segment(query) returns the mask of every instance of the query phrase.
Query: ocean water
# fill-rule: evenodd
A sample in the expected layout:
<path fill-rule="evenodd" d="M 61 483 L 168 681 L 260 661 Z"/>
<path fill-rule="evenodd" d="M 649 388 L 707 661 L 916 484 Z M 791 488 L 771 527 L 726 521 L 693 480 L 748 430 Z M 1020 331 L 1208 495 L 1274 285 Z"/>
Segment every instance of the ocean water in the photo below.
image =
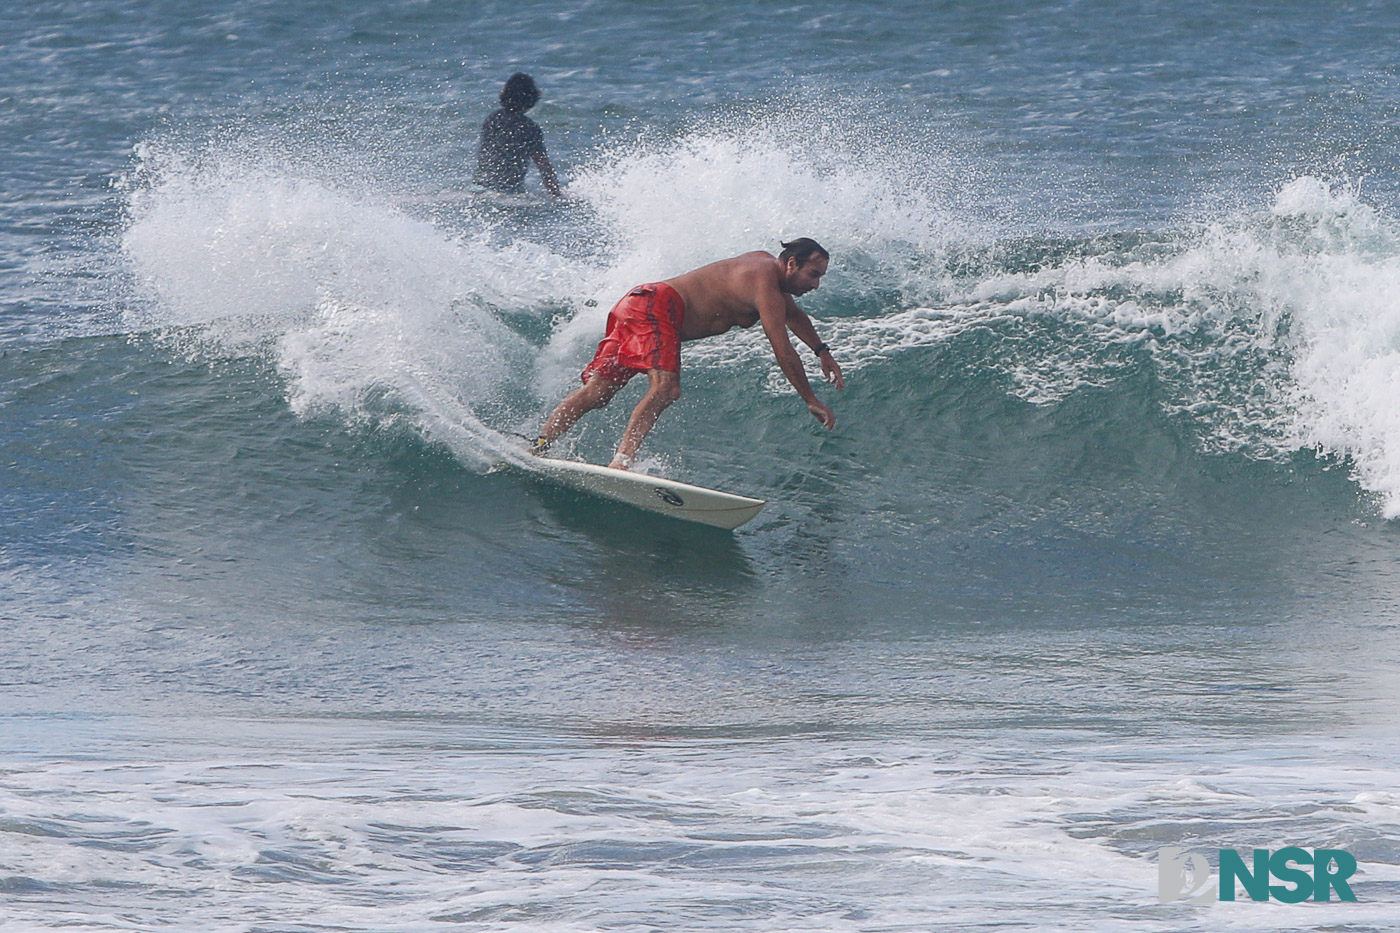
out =
<path fill-rule="evenodd" d="M 1400 84 L 1394 53 L 1400 13 L 1385 3 L 1074 2 L 514 3 L 57 0 L 11 4 L 0 21 L 0 930 L 461 931 L 1393 930 L 1400 896 Z M 682 397 L 648 439 L 639 469 L 767 498 L 765 512 L 732 535 L 655 518 L 553 488 L 514 468 L 505 431 L 530 432 L 577 377 L 611 304 L 629 287 L 797 235 L 816 236 L 833 254 L 824 286 L 802 300 L 846 371 L 847 389 L 818 386 L 839 421 L 823 432 L 785 383 L 756 332 L 686 345 Z M 1279 848 L 1344 848 L 1357 858 L 1356 903 L 1158 903 L 1158 849 Z M 469 188 L 477 129 L 513 70 L 532 72 L 545 94 L 534 112 L 571 199 L 481 197 Z M 606 459 L 638 389 L 570 435 L 569 456 Z"/>

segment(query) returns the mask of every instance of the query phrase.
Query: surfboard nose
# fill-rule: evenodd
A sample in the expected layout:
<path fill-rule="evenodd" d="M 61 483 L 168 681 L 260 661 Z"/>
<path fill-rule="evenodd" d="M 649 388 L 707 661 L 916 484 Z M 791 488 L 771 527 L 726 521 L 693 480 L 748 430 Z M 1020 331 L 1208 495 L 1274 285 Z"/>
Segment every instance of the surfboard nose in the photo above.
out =
<path fill-rule="evenodd" d="M 662 515 L 730 530 L 736 529 L 754 518 L 766 506 L 766 501 L 663 478 L 586 463 L 541 457 L 519 467 L 557 483 L 579 491 Z"/>

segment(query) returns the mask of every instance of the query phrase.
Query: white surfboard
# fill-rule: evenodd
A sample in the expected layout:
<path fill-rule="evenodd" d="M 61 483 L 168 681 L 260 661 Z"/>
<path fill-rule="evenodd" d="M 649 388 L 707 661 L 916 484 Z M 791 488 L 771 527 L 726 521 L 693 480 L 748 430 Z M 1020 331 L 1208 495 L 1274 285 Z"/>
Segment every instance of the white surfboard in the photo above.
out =
<path fill-rule="evenodd" d="M 667 479 L 580 462 L 540 457 L 533 461 L 531 468 L 551 480 L 577 490 L 676 518 L 732 530 L 752 519 L 766 504 L 764 500 L 737 495 Z"/>

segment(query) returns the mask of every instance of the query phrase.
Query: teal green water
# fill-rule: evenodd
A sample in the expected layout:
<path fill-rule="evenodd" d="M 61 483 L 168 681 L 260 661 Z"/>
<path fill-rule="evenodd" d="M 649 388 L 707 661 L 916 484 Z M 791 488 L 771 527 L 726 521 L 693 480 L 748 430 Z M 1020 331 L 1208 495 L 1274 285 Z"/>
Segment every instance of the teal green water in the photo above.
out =
<path fill-rule="evenodd" d="M 1395 733 L 1400 465 L 1396 94 L 1388 7 L 1066 4 L 720 4 L 661 13 L 618 0 L 558 9 L 542 5 L 65 3 L 26 7 L 0 21 L 0 178 L 0 735 L 0 916 L 18 929 L 403 930 L 1040 930 L 1388 929 L 1398 888 Z M 765 512 L 734 535 L 636 513 L 499 469 L 504 431 L 529 432 L 578 376 L 612 302 L 633 285 L 805 233 L 832 250 L 831 274 L 803 302 L 846 370 L 846 391 L 819 387 L 839 421 L 825 433 L 785 385 L 759 333 L 686 345 L 682 398 L 647 440 L 641 469 L 768 499 Z M 1357 905 L 1158 905 L 1157 848 L 1345 847 L 1360 862 Z M 572 199 L 485 200 L 467 190 L 476 131 L 503 77 L 519 67 L 541 82 L 539 121 Z M 565 453 L 602 461 L 621 431 L 637 389 L 571 434 Z"/>

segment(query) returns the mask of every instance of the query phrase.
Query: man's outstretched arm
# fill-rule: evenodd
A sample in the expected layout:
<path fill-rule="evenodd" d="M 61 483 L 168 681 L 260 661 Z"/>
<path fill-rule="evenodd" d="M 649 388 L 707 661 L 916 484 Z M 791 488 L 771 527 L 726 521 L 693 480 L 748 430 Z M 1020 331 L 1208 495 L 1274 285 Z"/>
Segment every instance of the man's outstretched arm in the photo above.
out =
<path fill-rule="evenodd" d="M 841 370 L 830 351 L 820 339 L 808 315 L 799 308 L 790 296 L 785 296 L 787 307 L 787 325 L 793 334 L 816 353 L 825 379 L 833 383 L 837 389 L 844 389 L 844 378 Z"/>
<path fill-rule="evenodd" d="M 800 358 L 788 336 L 788 305 L 793 304 L 790 298 L 779 291 L 774 283 L 764 283 L 757 302 L 761 322 L 780 368 L 785 376 L 806 403 L 809 410 L 825 428 L 830 429 L 835 425 L 835 413 L 817 398 L 811 386 Z M 815 331 L 808 320 L 811 335 L 815 338 Z"/>

